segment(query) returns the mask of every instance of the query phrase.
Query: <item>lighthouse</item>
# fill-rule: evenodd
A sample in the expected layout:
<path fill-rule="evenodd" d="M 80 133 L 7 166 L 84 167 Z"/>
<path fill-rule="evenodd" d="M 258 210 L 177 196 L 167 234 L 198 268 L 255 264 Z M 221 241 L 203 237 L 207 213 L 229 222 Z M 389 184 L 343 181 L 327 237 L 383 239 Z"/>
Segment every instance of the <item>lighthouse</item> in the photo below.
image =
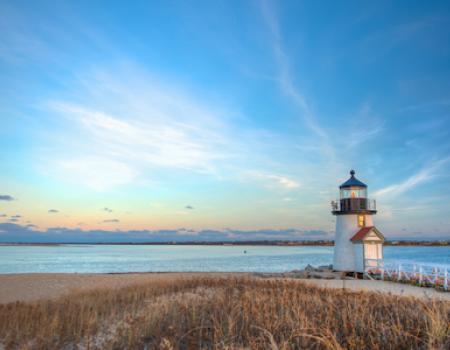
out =
<path fill-rule="evenodd" d="M 383 244 L 385 239 L 383 235 L 374 225 L 373 220 L 373 216 L 377 213 L 375 201 L 367 198 L 367 185 L 362 182 L 355 177 L 355 170 L 350 170 L 350 178 L 339 187 L 340 193 L 340 197 L 337 201 L 332 201 L 332 214 L 336 216 L 336 223 L 335 242 L 333 262 L 333 269 L 338 271 L 359 272 L 363 273 L 369 268 L 377 268 L 380 264 L 383 258 Z"/>

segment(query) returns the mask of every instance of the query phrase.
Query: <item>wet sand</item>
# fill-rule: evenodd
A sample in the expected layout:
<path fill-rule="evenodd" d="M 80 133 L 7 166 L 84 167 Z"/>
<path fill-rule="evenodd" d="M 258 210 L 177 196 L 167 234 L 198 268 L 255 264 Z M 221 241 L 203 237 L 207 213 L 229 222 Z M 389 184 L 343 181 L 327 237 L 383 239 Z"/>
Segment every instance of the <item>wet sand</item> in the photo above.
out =
<path fill-rule="evenodd" d="M 112 288 L 119 288 L 135 284 L 149 283 L 160 280 L 175 280 L 202 276 L 217 277 L 243 276 L 251 274 L 225 273 L 196 273 L 136 273 L 114 274 L 86 274 L 54 273 L 32 274 L 0 274 L 0 303 L 6 303 L 20 301 L 31 301 L 56 298 L 63 295 L 79 291 L 86 291 L 101 287 Z M 344 288 L 355 291 L 368 291 L 415 297 L 425 299 L 438 299 L 450 301 L 450 293 L 439 292 L 430 288 L 422 288 L 409 285 L 390 282 L 362 280 L 343 280 L 297 279 L 298 281 L 321 287 L 332 288 Z"/>

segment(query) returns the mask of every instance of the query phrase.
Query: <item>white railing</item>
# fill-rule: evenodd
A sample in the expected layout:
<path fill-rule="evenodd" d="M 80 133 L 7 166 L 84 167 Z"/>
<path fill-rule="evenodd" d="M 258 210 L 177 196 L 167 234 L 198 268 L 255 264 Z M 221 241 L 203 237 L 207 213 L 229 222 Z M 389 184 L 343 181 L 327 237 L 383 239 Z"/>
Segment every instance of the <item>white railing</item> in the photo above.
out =
<path fill-rule="evenodd" d="M 376 202 L 374 199 L 364 198 L 342 198 L 331 201 L 331 205 L 332 211 L 359 211 L 363 210 L 376 211 Z"/>
<path fill-rule="evenodd" d="M 448 292 L 450 288 L 450 265 L 440 264 L 434 264 L 416 263 L 409 261 L 404 261 L 386 262 L 380 259 L 365 259 L 365 268 L 364 275 L 371 279 L 377 278 L 382 280 L 386 280 L 402 282 L 407 282 L 421 286 L 427 286 L 441 288 Z"/>

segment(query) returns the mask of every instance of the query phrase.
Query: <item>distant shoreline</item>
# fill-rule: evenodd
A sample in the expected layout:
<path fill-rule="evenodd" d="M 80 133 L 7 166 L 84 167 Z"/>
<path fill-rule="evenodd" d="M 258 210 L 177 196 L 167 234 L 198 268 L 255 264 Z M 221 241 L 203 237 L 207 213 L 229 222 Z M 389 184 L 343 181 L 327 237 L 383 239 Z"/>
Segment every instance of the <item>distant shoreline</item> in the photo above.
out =
<path fill-rule="evenodd" d="M 16 242 L 0 243 L 0 246 L 51 246 L 74 245 L 150 245 L 154 246 L 181 245 L 224 246 L 334 246 L 334 241 L 316 240 L 318 241 L 274 241 L 226 241 L 208 242 L 202 241 L 172 242 L 51 242 L 47 243 L 43 242 L 30 243 L 20 242 Z M 386 241 L 384 246 L 450 246 L 450 240 L 415 241 L 411 240 L 396 240 L 394 241 Z"/>

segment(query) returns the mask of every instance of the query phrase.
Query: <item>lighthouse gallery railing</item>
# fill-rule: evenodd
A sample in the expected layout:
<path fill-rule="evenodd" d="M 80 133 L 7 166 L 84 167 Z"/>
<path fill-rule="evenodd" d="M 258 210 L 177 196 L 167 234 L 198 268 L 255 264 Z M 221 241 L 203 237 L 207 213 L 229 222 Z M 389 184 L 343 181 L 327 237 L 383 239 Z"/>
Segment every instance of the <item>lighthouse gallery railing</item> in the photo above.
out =
<path fill-rule="evenodd" d="M 350 211 L 356 211 L 365 210 L 376 211 L 376 202 L 374 199 L 364 198 L 341 198 L 331 202 L 331 207 L 333 211 L 343 211 L 341 212 Z"/>
<path fill-rule="evenodd" d="M 378 278 L 382 280 L 386 280 L 411 283 L 421 286 L 429 286 L 441 288 L 448 292 L 450 288 L 450 265 L 442 264 L 435 264 L 417 263 L 409 261 L 400 261 L 388 262 L 378 259 L 365 259 L 365 275 L 371 279 Z"/>

